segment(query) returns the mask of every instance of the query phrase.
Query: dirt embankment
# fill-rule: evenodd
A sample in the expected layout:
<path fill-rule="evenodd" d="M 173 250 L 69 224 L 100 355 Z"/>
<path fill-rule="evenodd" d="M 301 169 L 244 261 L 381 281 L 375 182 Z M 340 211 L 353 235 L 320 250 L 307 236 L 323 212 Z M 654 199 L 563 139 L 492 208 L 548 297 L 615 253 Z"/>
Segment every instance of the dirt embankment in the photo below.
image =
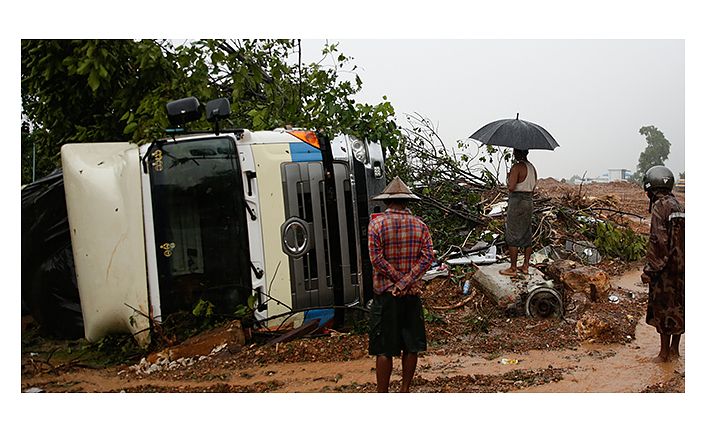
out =
<path fill-rule="evenodd" d="M 598 215 L 610 217 L 620 213 L 625 216 L 623 221 L 636 231 L 645 234 L 649 233 L 649 201 L 642 187 L 631 182 L 617 181 L 606 183 L 597 183 L 574 185 L 560 182 L 552 178 L 545 178 L 538 181 L 537 189 L 538 195 L 550 198 L 555 202 L 581 202 L 582 206 L 594 211 Z M 674 194 L 681 203 L 685 205 L 685 192 L 674 189 Z"/>

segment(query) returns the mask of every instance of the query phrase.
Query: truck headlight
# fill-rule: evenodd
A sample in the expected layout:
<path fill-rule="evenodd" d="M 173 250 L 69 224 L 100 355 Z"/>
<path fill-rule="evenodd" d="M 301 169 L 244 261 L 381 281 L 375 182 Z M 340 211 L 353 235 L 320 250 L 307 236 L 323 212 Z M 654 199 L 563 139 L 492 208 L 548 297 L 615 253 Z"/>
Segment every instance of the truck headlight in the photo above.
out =
<path fill-rule="evenodd" d="M 351 145 L 352 150 L 355 158 L 361 163 L 366 164 L 368 160 L 368 155 L 366 146 L 364 142 L 358 139 L 354 139 Z"/>

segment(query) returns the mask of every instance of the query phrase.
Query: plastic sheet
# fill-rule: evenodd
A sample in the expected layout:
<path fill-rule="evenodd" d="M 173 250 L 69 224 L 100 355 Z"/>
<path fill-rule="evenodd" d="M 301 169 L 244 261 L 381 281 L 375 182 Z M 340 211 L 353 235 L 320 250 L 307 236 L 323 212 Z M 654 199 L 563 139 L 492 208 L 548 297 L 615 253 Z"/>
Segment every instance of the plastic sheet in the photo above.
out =
<path fill-rule="evenodd" d="M 81 338 L 83 334 L 83 321 L 75 273 L 64 193 L 64 185 L 61 169 L 25 187 L 21 191 L 22 219 L 22 303 L 40 325 L 44 334 L 64 338 Z"/>

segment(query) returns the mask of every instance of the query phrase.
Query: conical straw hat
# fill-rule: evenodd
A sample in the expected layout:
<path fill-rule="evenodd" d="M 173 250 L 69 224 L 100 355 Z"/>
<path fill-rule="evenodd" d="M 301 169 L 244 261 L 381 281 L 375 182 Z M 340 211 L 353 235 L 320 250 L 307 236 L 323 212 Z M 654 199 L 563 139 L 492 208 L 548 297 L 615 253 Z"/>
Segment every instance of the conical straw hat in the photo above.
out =
<path fill-rule="evenodd" d="M 374 200 L 391 200 L 395 199 L 400 200 L 421 200 L 421 198 L 412 193 L 406 184 L 397 176 L 389 183 L 382 193 L 372 198 Z"/>

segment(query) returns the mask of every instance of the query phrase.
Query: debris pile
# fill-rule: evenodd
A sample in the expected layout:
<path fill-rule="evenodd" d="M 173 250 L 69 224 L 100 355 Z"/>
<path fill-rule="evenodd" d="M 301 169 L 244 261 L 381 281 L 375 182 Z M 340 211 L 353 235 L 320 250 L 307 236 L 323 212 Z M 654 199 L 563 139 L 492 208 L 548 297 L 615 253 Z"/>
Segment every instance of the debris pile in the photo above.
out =
<path fill-rule="evenodd" d="M 245 345 L 246 337 L 240 321 L 234 320 L 221 327 L 210 330 L 188 339 L 181 343 L 150 354 L 142 358 L 139 363 L 126 369 L 138 375 L 147 375 L 166 370 L 173 370 L 185 367 L 190 367 L 196 363 L 213 357 L 222 353 L 233 353 L 238 351 Z M 122 370 L 119 375 L 127 371 Z"/>
<path fill-rule="evenodd" d="M 149 362 L 146 358 L 142 358 L 139 363 L 129 367 L 128 369 L 138 375 L 148 375 L 166 370 L 174 370 L 181 367 L 189 367 L 198 361 L 202 361 L 208 358 L 204 356 L 197 358 L 179 358 L 171 362 L 168 357 L 161 357 L 154 363 Z M 123 370 L 118 372 L 119 376 L 127 371 Z"/>
<path fill-rule="evenodd" d="M 428 327 L 443 326 L 431 330 L 444 337 L 462 337 L 453 327 L 460 324 L 472 339 L 474 349 L 495 326 L 510 327 L 515 319 L 553 319 L 557 321 L 546 323 L 562 330 L 561 338 L 569 344 L 587 341 L 606 343 L 625 343 L 633 340 L 637 317 L 644 313 L 644 297 L 634 294 L 622 295 L 610 284 L 610 277 L 639 266 L 649 228 L 646 200 L 639 186 L 628 183 L 592 184 L 584 186 L 575 186 L 544 178 L 539 183 L 534 203 L 533 246 L 530 274 L 510 278 L 496 273 L 507 266 L 503 238 L 504 211 L 506 206 L 505 193 L 497 188 L 482 191 L 476 224 L 467 230 L 458 245 L 450 245 L 447 252 L 439 255 L 438 262 L 426 275 L 428 290 L 423 296 L 427 310 Z M 625 241 L 626 234 L 638 239 L 629 242 L 643 245 L 642 249 L 621 250 L 613 245 Z M 521 330 L 535 328 L 533 323 L 525 323 Z M 474 287 L 468 289 L 468 279 Z M 505 323 L 500 319 L 511 317 Z"/>

